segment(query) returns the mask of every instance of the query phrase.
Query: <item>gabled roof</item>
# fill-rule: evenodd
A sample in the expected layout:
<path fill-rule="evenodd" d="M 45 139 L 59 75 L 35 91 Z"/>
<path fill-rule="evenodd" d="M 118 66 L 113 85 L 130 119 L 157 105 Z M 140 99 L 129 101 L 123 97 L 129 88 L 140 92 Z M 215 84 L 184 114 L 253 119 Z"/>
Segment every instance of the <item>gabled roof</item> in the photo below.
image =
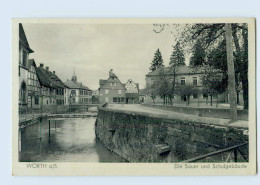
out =
<path fill-rule="evenodd" d="M 19 43 L 23 45 L 29 52 L 29 53 L 33 53 L 34 52 L 30 47 L 24 31 L 23 27 L 21 23 L 19 23 Z"/>
<path fill-rule="evenodd" d="M 68 80 L 63 83 L 69 88 L 72 89 L 82 89 L 91 91 L 91 89 L 89 89 L 86 85 L 85 87 L 82 83 L 71 81 L 72 80 Z"/>
<path fill-rule="evenodd" d="M 40 83 L 41 84 L 45 86 L 56 88 L 63 88 L 67 86 L 58 78 L 58 76 L 46 69 L 42 67 L 38 67 L 37 69 L 36 67 L 36 72 L 39 79 Z"/>
<path fill-rule="evenodd" d="M 48 87 L 54 87 L 54 84 L 53 84 L 51 79 L 47 76 L 47 73 L 46 75 L 44 69 L 45 68 L 40 67 L 36 68 L 36 71 L 40 84 Z"/>
<path fill-rule="evenodd" d="M 194 74 L 199 74 L 203 73 L 203 69 L 199 67 L 196 68 L 188 66 L 177 66 L 176 69 L 176 75 Z M 164 73 L 166 75 L 174 75 L 174 72 L 172 68 L 170 67 L 161 67 L 163 68 L 159 68 L 154 71 L 148 73 L 146 76 L 158 76 L 160 73 L 162 69 Z"/>
<path fill-rule="evenodd" d="M 50 77 L 52 81 L 55 85 L 56 87 L 63 88 L 65 87 L 64 83 L 59 79 L 57 75 L 46 69 L 45 70 L 46 74 Z"/>
<path fill-rule="evenodd" d="M 121 85 L 117 85 L 116 87 L 113 87 L 113 89 L 124 89 L 125 91 L 125 88 L 118 78 L 115 74 L 113 74 L 106 80 L 99 80 L 100 88 L 111 88 L 110 85 L 110 83 L 116 83 Z"/>
<path fill-rule="evenodd" d="M 130 79 L 124 84 L 123 85 L 126 89 L 127 91 L 130 90 L 126 88 L 126 86 L 127 84 L 134 85 L 136 86 L 138 93 L 139 91 L 139 83 L 135 83 L 132 79 Z M 127 93 L 129 92 L 127 92 L 125 92 Z M 130 94 L 131 93 L 129 93 L 129 94 Z"/>
<path fill-rule="evenodd" d="M 101 86 L 107 82 L 107 80 L 101 79 L 99 81 L 99 85 Z"/>

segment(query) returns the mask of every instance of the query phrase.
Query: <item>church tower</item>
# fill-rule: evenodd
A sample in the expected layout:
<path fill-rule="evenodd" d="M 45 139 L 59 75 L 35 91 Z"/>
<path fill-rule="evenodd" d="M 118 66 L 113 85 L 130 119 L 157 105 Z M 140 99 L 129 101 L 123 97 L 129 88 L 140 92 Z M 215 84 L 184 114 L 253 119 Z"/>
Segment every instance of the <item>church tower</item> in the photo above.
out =
<path fill-rule="evenodd" d="M 77 77 L 75 73 L 75 67 L 74 70 L 73 75 L 71 81 L 76 82 L 77 82 Z"/>

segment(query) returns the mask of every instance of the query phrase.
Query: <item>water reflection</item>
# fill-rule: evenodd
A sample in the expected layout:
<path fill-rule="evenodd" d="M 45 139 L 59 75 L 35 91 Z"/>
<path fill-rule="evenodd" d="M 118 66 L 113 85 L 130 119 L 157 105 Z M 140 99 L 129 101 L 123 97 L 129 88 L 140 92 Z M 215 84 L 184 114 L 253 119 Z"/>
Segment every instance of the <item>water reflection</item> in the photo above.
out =
<path fill-rule="evenodd" d="M 68 119 L 64 120 L 56 121 L 56 129 L 55 127 L 55 123 L 53 120 L 51 123 L 50 136 L 49 133 L 49 126 L 47 120 L 43 120 L 41 124 L 39 123 L 30 126 L 22 129 L 20 133 L 21 139 L 21 144 L 20 161 L 25 162 L 32 162 L 30 161 L 39 162 L 106 162 L 125 162 L 127 161 L 114 153 L 105 148 L 103 144 L 95 137 L 95 133 L 94 128 L 95 118 L 91 117 L 90 118 L 80 119 Z"/>

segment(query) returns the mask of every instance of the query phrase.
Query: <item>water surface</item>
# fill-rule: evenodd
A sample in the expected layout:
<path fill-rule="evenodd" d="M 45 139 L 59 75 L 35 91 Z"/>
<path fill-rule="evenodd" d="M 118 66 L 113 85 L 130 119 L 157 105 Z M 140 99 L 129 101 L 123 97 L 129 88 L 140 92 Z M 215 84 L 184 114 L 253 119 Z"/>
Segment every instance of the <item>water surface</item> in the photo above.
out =
<path fill-rule="evenodd" d="M 91 162 L 126 162 L 125 159 L 110 151 L 96 138 L 95 133 L 94 126 L 96 118 L 92 117 L 82 119 L 68 119 L 64 120 L 56 121 L 56 129 L 55 127 L 55 123 L 53 120 L 51 123 L 50 136 L 49 133 L 49 129 L 48 120 L 44 120 L 35 124 L 22 129 L 20 129 L 20 136 L 21 145 L 19 155 L 20 153 L 20 161 L 23 162 Z"/>

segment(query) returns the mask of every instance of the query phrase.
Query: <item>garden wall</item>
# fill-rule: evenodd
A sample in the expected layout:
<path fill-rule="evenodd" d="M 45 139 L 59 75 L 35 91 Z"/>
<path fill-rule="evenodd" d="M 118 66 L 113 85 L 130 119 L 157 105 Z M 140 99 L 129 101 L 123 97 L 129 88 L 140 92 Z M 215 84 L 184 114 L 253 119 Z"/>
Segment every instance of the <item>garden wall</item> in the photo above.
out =
<path fill-rule="evenodd" d="M 230 111 L 229 109 L 217 108 L 208 108 L 190 107 L 185 107 L 179 106 L 181 107 L 175 106 L 165 105 L 147 104 L 141 104 L 141 106 L 156 108 L 171 111 L 195 115 L 203 117 L 209 117 L 218 118 L 229 119 L 230 117 Z M 239 120 L 248 120 L 248 110 L 237 110 Z"/>

